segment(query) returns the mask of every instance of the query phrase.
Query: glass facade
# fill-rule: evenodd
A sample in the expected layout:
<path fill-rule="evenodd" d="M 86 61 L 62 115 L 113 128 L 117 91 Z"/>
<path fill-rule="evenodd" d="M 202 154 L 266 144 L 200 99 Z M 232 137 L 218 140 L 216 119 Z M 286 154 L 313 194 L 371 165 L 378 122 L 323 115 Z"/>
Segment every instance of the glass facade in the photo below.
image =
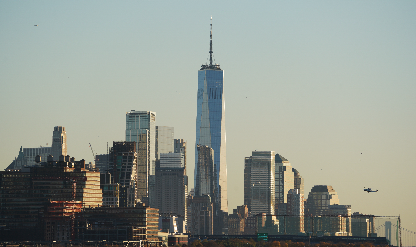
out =
<path fill-rule="evenodd" d="M 307 214 L 316 216 L 329 214 L 329 206 L 331 205 L 338 204 L 339 206 L 339 200 L 338 196 L 336 192 L 333 188 L 332 186 L 322 185 L 315 185 L 311 190 L 308 196 L 306 207 L 307 209 Z"/>
<path fill-rule="evenodd" d="M 201 70 L 198 71 L 197 111 L 196 124 L 195 166 L 195 186 L 197 186 L 196 178 L 199 177 L 198 158 L 198 145 L 204 145 L 214 149 L 214 191 L 213 202 L 218 205 L 218 209 L 228 212 L 227 186 L 226 144 L 225 121 L 225 103 L 223 89 L 223 83 L 224 71 L 219 68 L 219 65 L 213 65 L 207 66 L 203 65 Z"/>
<path fill-rule="evenodd" d="M 155 124 L 156 114 L 155 112 L 147 111 L 132 111 L 126 113 L 126 141 L 129 142 L 133 141 L 137 143 L 136 146 L 136 151 L 138 154 L 138 159 L 143 160 L 149 164 L 147 166 L 149 170 L 148 172 L 150 176 L 155 174 L 156 151 L 155 144 L 156 128 Z M 143 142 L 147 143 L 147 147 L 142 147 Z"/>
<path fill-rule="evenodd" d="M 251 156 L 245 158 L 244 179 L 244 204 L 248 206 L 248 210 L 253 216 L 260 213 L 275 214 L 275 151 L 253 151 Z"/>
<path fill-rule="evenodd" d="M 281 203 L 287 203 L 287 196 L 290 189 L 294 189 L 294 172 L 292 171 L 292 167 L 288 160 L 286 159 L 282 156 L 278 154 L 276 154 L 275 161 L 275 200 L 276 206 Z"/>

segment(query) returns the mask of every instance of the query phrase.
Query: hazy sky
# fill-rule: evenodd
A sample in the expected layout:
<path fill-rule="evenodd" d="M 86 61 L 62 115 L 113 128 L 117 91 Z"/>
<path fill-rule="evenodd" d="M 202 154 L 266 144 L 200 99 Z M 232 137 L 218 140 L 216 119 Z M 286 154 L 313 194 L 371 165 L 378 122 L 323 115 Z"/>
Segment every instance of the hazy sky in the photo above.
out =
<path fill-rule="evenodd" d="M 352 212 L 380 215 L 401 215 L 403 227 L 416 232 L 416 127 L 416 1 L 133 1 L 0 1 L 0 141 L 0 169 L 6 168 L 18 154 L 20 146 L 27 147 L 51 146 L 53 126 L 66 126 L 68 154 L 78 160 L 92 161 L 91 143 L 95 153 L 106 153 L 107 142 L 124 141 L 125 113 L 131 110 L 156 111 L 156 125 L 175 127 L 175 138 L 186 139 L 188 146 L 188 173 L 191 189 L 193 184 L 197 81 L 197 72 L 208 57 L 210 16 L 213 15 L 213 45 L 215 62 L 225 71 L 224 85 L 226 116 L 229 211 L 243 204 L 243 181 L 244 159 L 255 150 L 273 150 L 287 158 L 305 179 L 305 198 L 314 184 L 332 185 L 339 195 L 341 204 L 352 205 Z M 363 187 L 378 189 L 377 193 L 364 193 Z"/>

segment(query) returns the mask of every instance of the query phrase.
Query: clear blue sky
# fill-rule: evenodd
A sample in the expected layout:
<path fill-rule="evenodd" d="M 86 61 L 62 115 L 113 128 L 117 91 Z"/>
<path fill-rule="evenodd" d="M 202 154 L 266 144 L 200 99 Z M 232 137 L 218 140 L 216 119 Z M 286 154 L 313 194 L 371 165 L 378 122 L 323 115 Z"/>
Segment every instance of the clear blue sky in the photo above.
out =
<path fill-rule="evenodd" d="M 197 79 L 197 71 L 208 58 L 210 17 L 213 16 L 214 59 L 225 71 L 225 84 L 229 210 L 243 204 L 243 180 L 244 158 L 250 156 L 252 150 L 273 150 L 286 157 L 305 179 L 305 198 L 314 184 L 332 185 L 338 193 L 341 204 L 352 205 L 352 212 L 380 215 L 401 215 L 403 227 L 416 231 L 416 178 L 416 1 L 131 1 L 0 1 L 0 169 L 6 168 L 18 153 L 19 148 L 51 145 L 53 127 L 59 125 L 67 128 L 68 154 L 79 160 L 93 161 L 89 142 L 96 153 L 105 153 L 107 142 L 124 140 L 125 112 L 132 110 L 148 110 L 157 112 L 157 125 L 175 127 L 175 138 L 184 138 L 188 144 L 188 175 L 193 183 Z M 378 193 L 364 193 L 363 187 L 379 189 Z"/>

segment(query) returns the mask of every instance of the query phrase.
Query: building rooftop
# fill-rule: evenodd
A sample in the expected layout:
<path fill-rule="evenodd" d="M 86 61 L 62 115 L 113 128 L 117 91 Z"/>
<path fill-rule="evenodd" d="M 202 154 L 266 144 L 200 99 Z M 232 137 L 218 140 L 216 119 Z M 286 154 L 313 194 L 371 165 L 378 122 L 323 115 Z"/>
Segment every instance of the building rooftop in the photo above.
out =
<path fill-rule="evenodd" d="M 288 162 L 288 160 L 279 154 L 276 154 L 275 159 L 275 163 L 279 163 Z"/>

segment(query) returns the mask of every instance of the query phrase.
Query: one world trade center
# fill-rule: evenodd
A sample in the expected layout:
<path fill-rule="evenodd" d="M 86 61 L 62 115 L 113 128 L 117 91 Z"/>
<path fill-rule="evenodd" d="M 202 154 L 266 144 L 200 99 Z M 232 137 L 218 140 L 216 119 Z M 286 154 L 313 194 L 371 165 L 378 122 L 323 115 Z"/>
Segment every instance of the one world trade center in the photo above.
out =
<path fill-rule="evenodd" d="M 212 23 L 211 21 L 210 36 L 209 63 L 204 64 L 198 72 L 197 110 L 196 125 L 195 165 L 195 181 L 196 195 L 199 196 L 198 193 L 198 183 L 201 183 L 212 180 L 212 191 L 208 189 L 209 194 L 214 205 L 214 222 L 216 214 L 218 217 L 219 211 L 228 212 L 227 185 L 226 143 L 225 116 L 225 103 L 223 87 L 224 72 L 218 64 L 213 64 L 212 35 Z M 211 174 L 202 175 L 203 171 L 200 151 L 203 147 L 213 149 L 213 169 Z M 207 175 L 210 177 L 202 177 Z"/>

